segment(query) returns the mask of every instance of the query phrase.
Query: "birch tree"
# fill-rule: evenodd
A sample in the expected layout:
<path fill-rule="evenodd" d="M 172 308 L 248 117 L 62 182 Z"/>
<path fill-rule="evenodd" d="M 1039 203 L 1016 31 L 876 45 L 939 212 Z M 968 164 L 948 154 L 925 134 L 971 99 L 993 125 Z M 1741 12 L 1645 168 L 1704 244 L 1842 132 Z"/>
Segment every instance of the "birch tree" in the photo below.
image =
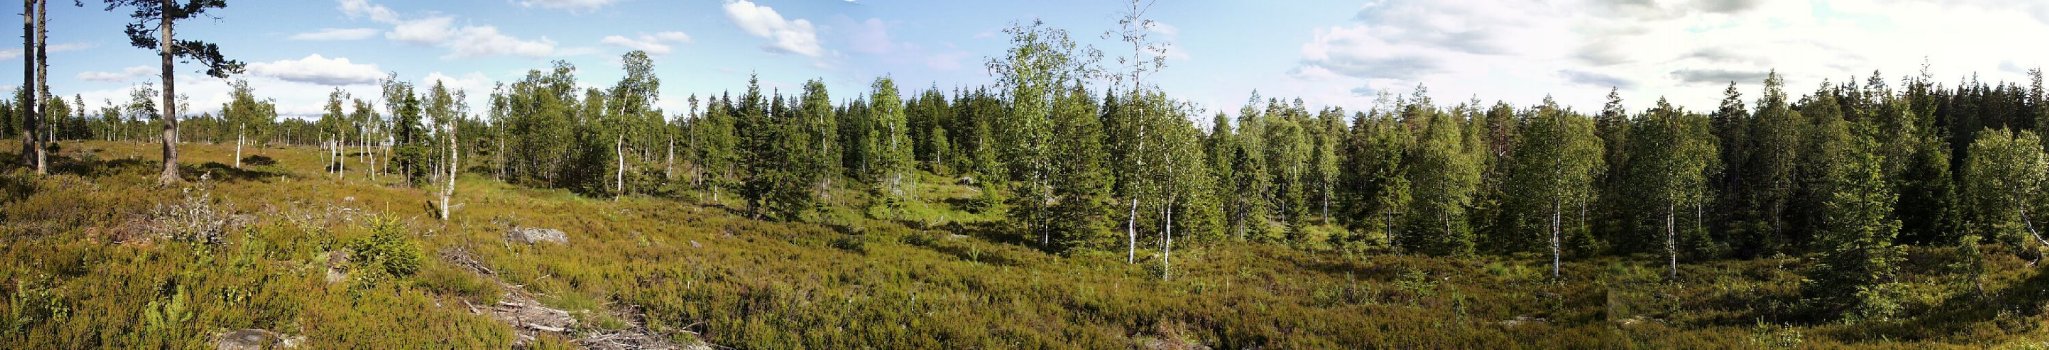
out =
<path fill-rule="evenodd" d="M 1549 236 L 1549 250 L 1552 260 L 1551 275 L 1555 279 L 1560 277 L 1564 218 L 1568 209 L 1583 206 L 1594 199 L 1594 185 L 1598 176 L 1604 172 L 1603 149 L 1591 119 L 1571 114 L 1563 110 L 1547 97 L 1543 104 L 1537 107 L 1533 117 L 1524 124 L 1521 131 L 1522 141 L 1517 146 L 1508 185 L 1515 195 L 1509 196 L 1511 213 L 1519 214 L 1516 226 L 1525 230 L 1542 226 Z M 1530 214 L 1543 214 L 1541 220 L 1531 220 Z"/>

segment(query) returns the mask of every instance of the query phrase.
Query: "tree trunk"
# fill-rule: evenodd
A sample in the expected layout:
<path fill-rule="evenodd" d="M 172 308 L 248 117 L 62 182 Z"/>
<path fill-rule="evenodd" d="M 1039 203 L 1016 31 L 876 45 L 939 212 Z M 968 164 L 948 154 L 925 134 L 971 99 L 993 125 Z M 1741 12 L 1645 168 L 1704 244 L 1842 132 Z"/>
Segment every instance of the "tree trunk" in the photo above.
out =
<path fill-rule="evenodd" d="M 623 178 L 626 168 L 624 160 L 623 143 L 623 135 L 619 135 L 615 140 L 615 154 L 618 160 L 616 172 L 615 185 L 615 199 L 625 194 L 623 187 Z"/>
<path fill-rule="evenodd" d="M 1561 234 L 1562 208 L 1562 200 L 1555 196 L 1553 200 L 1554 208 L 1553 216 L 1551 214 L 1550 237 L 1550 246 L 1552 255 L 1552 276 L 1554 280 L 1558 279 L 1561 275 Z"/>
<path fill-rule="evenodd" d="M 37 174 L 47 174 L 47 160 L 48 144 L 54 141 L 53 129 L 48 122 L 49 105 L 52 98 L 48 87 L 47 28 L 47 6 L 48 0 L 37 0 L 36 19 L 36 33 L 34 59 L 37 67 L 35 91 L 41 96 L 38 109 L 40 114 L 36 126 L 36 130 L 42 131 L 42 135 L 35 138 L 37 144 L 33 166 Z"/>
<path fill-rule="evenodd" d="M 246 136 L 241 126 L 238 125 L 238 130 L 236 150 L 233 162 L 235 169 L 242 169 L 243 149 Z"/>
<path fill-rule="evenodd" d="M 1327 225 L 1330 224 L 1329 206 L 1332 189 L 1326 180 L 1324 186 L 1324 190 L 1322 196 L 1322 206 L 1321 210 L 1322 214 L 1322 222 Z"/>
<path fill-rule="evenodd" d="M 497 179 L 503 182 L 508 165 L 507 159 L 505 153 L 505 144 L 504 140 L 505 136 L 501 134 L 502 135 L 497 136 L 498 151 L 496 155 L 498 161 L 497 168 Z"/>
<path fill-rule="evenodd" d="M 668 138 L 665 155 L 664 170 L 664 180 L 673 180 L 674 152 L 674 138 L 672 134 Z"/>
<path fill-rule="evenodd" d="M 457 138 L 457 125 L 451 123 L 448 127 L 449 151 L 448 155 L 446 181 L 441 196 L 440 218 L 445 222 L 451 219 L 451 203 L 459 168 L 459 154 Z"/>
<path fill-rule="evenodd" d="M 1383 217 L 1384 235 L 1387 239 L 1387 243 L 1391 250 L 1400 251 L 1394 248 L 1399 247 L 1395 230 L 1393 228 L 1393 211 L 1383 209 Z"/>
<path fill-rule="evenodd" d="M 1170 204 L 1174 202 L 1174 198 L 1170 196 L 1169 203 L 1166 213 L 1165 227 L 1163 236 L 1164 240 L 1162 248 L 1162 280 L 1167 280 L 1170 276 L 1169 272 L 1171 267 L 1170 263 L 1171 255 L 1171 249 L 1173 242 L 1173 208 Z"/>
<path fill-rule="evenodd" d="M 1677 266 L 1676 261 L 1676 204 L 1668 202 L 1665 221 L 1667 236 L 1665 244 L 1669 259 L 1668 280 L 1672 280 L 1676 281 Z"/>
<path fill-rule="evenodd" d="M 1135 240 L 1136 236 L 1135 227 L 1136 210 L 1138 206 L 1138 199 L 1132 198 L 1127 224 L 1128 246 L 1127 264 L 1135 263 Z"/>
<path fill-rule="evenodd" d="M 162 91 L 163 126 L 162 145 L 163 160 L 161 173 L 158 180 L 160 184 L 167 185 L 181 181 L 177 161 L 178 121 L 175 89 L 173 51 L 173 19 L 167 15 L 160 15 L 159 30 L 161 35 L 160 42 L 161 47 L 160 52 L 161 78 L 164 85 Z M 162 0 L 161 5 L 164 9 L 177 7 L 173 0 Z"/>
<path fill-rule="evenodd" d="M 2032 236 L 2041 244 L 2045 246 L 2049 246 L 2049 239 L 2045 239 L 2035 228 L 2023 203 L 2019 210 L 2019 211 L 2025 227 Z"/>
<path fill-rule="evenodd" d="M 33 93 L 24 93 L 27 100 L 22 109 L 26 112 L 23 116 L 23 129 L 28 132 L 23 133 L 21 159 L 23 164 L 33 166 L 35 153 L 39 148 L 36 142 L 35 123 L 36 116 L 39 112 L 37 103 L 39 96 Z M 23 34 L 23 53 L 29 53 L 35 52 L 35 22 L 34 9 L 39 0 L 25 0 L 23 16 L 24 21 Z M 38 85 L 35 79 L 36 65 L 32 56 L 25 54 L 24 61 L 23 89 L 32 89 Z"/>

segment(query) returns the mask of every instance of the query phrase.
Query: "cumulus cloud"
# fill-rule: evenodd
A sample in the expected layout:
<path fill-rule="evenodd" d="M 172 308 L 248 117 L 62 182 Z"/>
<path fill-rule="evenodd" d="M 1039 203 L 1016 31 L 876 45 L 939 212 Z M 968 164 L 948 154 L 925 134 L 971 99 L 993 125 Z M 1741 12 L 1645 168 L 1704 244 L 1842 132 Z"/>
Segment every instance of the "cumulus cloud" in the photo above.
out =
<path fill-rule="evenodd" d="M 437 45 L 448 41 L 454 35 L 455 29 L 451 27 L 455 18 L 446 16 L 437 16 L 432 17 L 396 22 L 393 29 L 385 34 L 386 39 L 417 44 Z"/>
<path fill-rule="evenodd" d="M 153 68 L 146 66 L 132 66 L 123 69 L 118 72 L 88 71 L 82 72 L 77 75 L 77 79 L 102 82 L 128 82 L 140 78 L 144 78 L 160 72 L 160 68 Z"/>
<path fill-rule="evenodd" d="M 652 34 L 640 34 L 631 38 L 618 35 L 612 35 L 602 38 L 600 42 L 604 44 L 644 51 L 652 55 L 664 55 L 672 52 L 672 44 L 692 43 L 692 38 L 684 32 L 668 31 Z"/>
<path fill-rule="evenodd" d="M 270 62 L 259 62 L 250 64 L 248 70 L 253 75 L 270 77 L 285 81 L 328 86 L 363 85 L 373 84 L 385 77 L 384 72 L 375 65 L 354 63 L 346 58 L 326 58 L 316 53 L 297 60 L 282 60 Z"/>
<path fill-rule="evenodd" d="M 819 59 L 825 54 L 817 35 L 817 30 L 810 21 L 803 19 L 788 20 L 771 8 L 759 5 L 747 0 L 731 0 L 726 2 L 723 8 L 728 18 L 749 34 L 770 40 L 763 48 L 771 52 L 796 54 Z"/>
<path fill-rule="evenodd" d="M 522 39 L 501 33 L 495 26 L 466 26 L 455 32 L 454 37 L 446 45 L 452 52 L 443 58 L 464 58 L 495 55 L 514 55 L 532 57 L 545 57 L 557 53 L 555 42 L 546 38 L 535 40 Z"/>
<path fill-rule="evenodd" d="M 307 41 L 343 41 L 367 39 L 377 34 L 378 30 L 371 28 L 326 28 L 316 31 L 295 34 L 289 37 L 290 40 Z"/>
<path fill-rule="evenodd" d="M 548 38 L 525 39 L 506 34 L 493 25 L 481 25 L 457 24 L 457 17 L 442 15 L 432 15 L 414 18 L 403 18 L 396 12 L 384 6 L 370 3 L 365 0 L 340 0 L 342 11 L 352 18 L 368 18 L 375 22 L 391 25 L 391 29 L 384 34 L 386 39 L 412 44 L 445 48 L 449 52 L 441 57 L 445 59 L 456 59 L 498 55 L 513 55 L 531 57 L 542 57 L 565 54 L 567 50 L 558 50 L 556 43 Z"/>
<path fill-rule="evenodd" d="M 1262 91 L 1330 100 L 1334 103 L 1367 103 L 1351 90 L 1386 91 L 1425 83 L 1442 100 L 1462 100 L 1468 96 L 1508 99 L 1511 103 L 1533 104 L 1549 93 L 1565 104 L 1586 108 L 1600 107 L 1609 86 L 1619 87 L 1626 100 L 1641 102 L 1668 96 L 1676 104 L 1695 107 L 1714 106 L 1727 82 L 1736 81 L 1740 90 L 1755 91 L 1768 70 L 1777 69 L 1790 87 L 1807 88 L 1826 80 L 1861 79 L 1876 69 L 1895 77 L 1918 70 L 1925 57 L 1941 77 L 1981 73 L 1986 80 L 2023 80 L 2013 68 L 2044 65 L 2049 48 L 2038 45 L 1999 45 L 1972 38 L 2049 37 L 2049 2 L 1994 0 L 1844 0 L 1821 3 L 1750 0 L 1550 0 L 1477 3 L 1452 1 L 1388 0 L 1366 4 L 1353 19 L 1312 29 L 1288 78 L 1299 83 Z"/>
<path fill-rule="evenodd" d="M 586 11 L 598 9 L 616 2 L 616 0 L 526 0 L 519 3 L 525 7 L 537 7 L 576 11 Z"/>
<path fill-rule="evenodd" d="M 369 3 L 368 0 L 339 0 L 339 6 L 343 13 L 351 18 L 367 18 L 373 21 L 381 23 L 394 23 L 398 21 L 398 16 L 396 12 L 387 7 L 381 5 Z"/>

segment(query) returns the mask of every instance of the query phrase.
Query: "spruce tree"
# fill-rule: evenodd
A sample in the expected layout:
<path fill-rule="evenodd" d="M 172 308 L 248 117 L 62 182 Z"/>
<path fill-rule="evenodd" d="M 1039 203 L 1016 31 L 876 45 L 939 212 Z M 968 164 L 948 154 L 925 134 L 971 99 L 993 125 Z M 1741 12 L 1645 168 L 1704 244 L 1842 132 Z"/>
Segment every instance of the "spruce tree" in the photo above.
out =
<path fill-rule="evenodd" d="M 1821 307 L 1832 312 L 1853 312 L 1862 318 L 1885 318 L 1897 311 L 1897 302 L 1890 299 L 1888 286 L 1905 256 L 1904 248 L 1893 244 L 1901 223 L 1891 215 L 1898 197 L 1884 177 L 1880 145 L 1871 137 L 1860 133 L 1852 137 L 1851 146 L 1844 151 L 1831 176 L 1831 194 L 1825 205 L 1822 230 L 1819 234 L 1818 258 L 1812 268 L 1803 292 L 1819 301 Z"/>
<path fill-rule="evenodd" d="M 1049 210 L 1051 226 L 1042 242 L 1052 242 L 1051 249 L 1058 251 L 1077 249 L 1104 249 L 1115 245 L 1115 236 L 1109 234 L 1110 188 L 1111 178 L 1105 166 L 1104 137 L 1094 101 L 1087 90 L 1077 86 L 1069 89 L 1056 98 L 1052 115 L 1054 131 L 1063 141 L 1052 145 L 1053 158 L 1057 159 L 1050 177 L 1055 203 Z"/>

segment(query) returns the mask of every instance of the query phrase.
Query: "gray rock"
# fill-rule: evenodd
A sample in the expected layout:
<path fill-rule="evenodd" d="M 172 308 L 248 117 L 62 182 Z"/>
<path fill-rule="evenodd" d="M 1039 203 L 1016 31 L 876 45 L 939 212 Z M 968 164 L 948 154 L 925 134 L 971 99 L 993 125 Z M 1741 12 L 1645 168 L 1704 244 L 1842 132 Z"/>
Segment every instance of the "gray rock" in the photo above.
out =
<path fill-rule="evenodd" d="M 563 231 L 555 229 L 514 227 L 507 232 L 507 240 L 529 244 L 533 244 L 542 242 L 557 243 L 566 243 L 567 237 Z"/>
<path fill-rule="evenodd" d="M 217 336 L 216 348 L 220 350 L 251 350 L 281 348 L 295 348 L 305 341 L 303 337 L 290 336 L 260 329 L 243 329 L 224 333 Z"/>

